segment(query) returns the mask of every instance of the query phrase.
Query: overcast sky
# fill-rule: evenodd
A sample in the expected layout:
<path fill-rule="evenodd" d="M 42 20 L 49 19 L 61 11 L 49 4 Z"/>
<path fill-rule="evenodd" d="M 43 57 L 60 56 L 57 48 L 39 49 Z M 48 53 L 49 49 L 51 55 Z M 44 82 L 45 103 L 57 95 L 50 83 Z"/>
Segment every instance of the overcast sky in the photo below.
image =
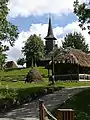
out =
<path fill-rule="evenodd" d="M 10 0 L 8 7 L 9 7 L 10 11 L 9 10 L 8 20 L 14 24 L 17 25 L 20 33 L 19 36 L 20 37 L 16 40 L 15 45 L 13 48 L 11 46 L 10 49 L 7 53 L 8 53 L 8 61 L 11 60 L 16 60 L 21 57 L 23 56 L 21 52 L 22 47 L 23 45 L 23 41 L 27 40 L 27 39 L 30 35 L 35 33 L 35 34 L 39 35 L 40 33 L 43 41 L 45 40 L 43 38 L 46 36 L 48 27 L 48 17 L 50 12 L 51 14 L 52 24 L 55 37 L 57 37 L 57 40 L 58 46 L 61 46 L 61 42 L 64 38 L 64 37 L 67 33 L 74 32 L 74 31 L 81 32 L 84 36 L 87 44 L 88 42 L 90 48 L 90 37 L 87 32 L 88 31 L 83 31 L 78 27 L 78 23 L 77 18 L 73 13 L 73 4 L 74 0 Z M 81 2 L 85 2 L 87 0 L 78 0 Z"/>

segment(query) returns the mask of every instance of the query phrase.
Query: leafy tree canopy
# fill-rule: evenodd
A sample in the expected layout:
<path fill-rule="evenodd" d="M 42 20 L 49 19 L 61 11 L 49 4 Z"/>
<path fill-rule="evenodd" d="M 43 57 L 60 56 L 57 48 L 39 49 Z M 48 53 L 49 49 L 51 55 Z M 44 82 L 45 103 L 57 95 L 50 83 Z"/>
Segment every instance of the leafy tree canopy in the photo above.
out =
<path fill-rule="evenodd" d="M 5 46 L 5 42 L 11 44 L 9 45 L 13 46 L 15 41 L 18 36 L 18 30 L 17 26 L 14 25 L 7 20 L 8 11 L 9 11 L 8 7 L 7 6 L 9 1 L 7 0 L 0 0 L 0 66 L 4 66 L 1 64 L 5 62 L 1 62 L 6 60 L 6 56 L 4 52 L 8 50 L 9 50 L 9 46 L 7 46 L 7 43 Z"/>
<path fill-rule="evenodd" d="M 78 0 L 74 1 L 74 5 L 73 3 L 74 8 L 74 12 L 78 18 L 79 24 L 80 22 L 79 26 L 80 26 L 82 30 L 84 30 L 88 29 L 89 31 L 88 32 L 90 35 L 90 23 L 89 25 L 90 21 L 90 11 L 89 7 L 90 3 L 88 2 L 89 3 L 84 3 L 80 4 Z"/>
<path fill-rule="evenodd" d="M 22 65 L 23 66 L 25 62 L 25 59 L 23 58 L 19 58 L 17 61 L 17 62 L 18 65 Z"/>
<path fill-rule="evenodd" d="M 89 48 L 88 49 L 88 44 L 85 43 L 85 38 L 80 34 L 82 33 L 73 32 L 75 33 L 70 33 L 67 35 L 66 36 L 64 40 L 64 42 L 62 42 L 62 44 L 63 48 L 70 47 L 72 48 L 79 49 L 85 52 L 88 52 Z"/>
<path fill-rule="evenodd" d="M 35 35 L 32 35 L 29 37 L 25 43 L 24 48 L 23 46 L 22 51 L 26 57 L 26 62 L 28 62 L 32 61 L 32 65 L 34 65 L 34 62 L 42 58 L 43 58 L 44 54 L 44 46 L 43 42 L 40 37 L 34 34 Z"/>

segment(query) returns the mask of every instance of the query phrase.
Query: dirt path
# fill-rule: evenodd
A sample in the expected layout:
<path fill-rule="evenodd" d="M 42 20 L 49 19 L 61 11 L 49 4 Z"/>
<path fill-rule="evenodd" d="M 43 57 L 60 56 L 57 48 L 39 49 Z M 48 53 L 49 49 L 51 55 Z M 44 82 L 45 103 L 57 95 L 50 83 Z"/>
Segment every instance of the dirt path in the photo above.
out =
<path fill-rule="evenodd" d="M 32 103 L 24 104 L 21 108 L 13 110 L 12 111 L 2 115 L 0 115 L 0 120 L 40 120 L 38 119 L 39 117 L 39 106 L 37 105 L 39 105 L 38 101 L 39 103 L 38 99 L 31 102 Z M 69 98 L 79 92 L 80 92 L 85 89 L 89 87 L 85 87 L 81 86 L 83 87 L 69 88 L 64 88 L 61 90 L 57 91 L 52 94 L 46 95 L 40 98 L 40 99 L 44 100 L 45 105 L 50 111 L 57 107 L 57 106 L 61 104 Z"/>

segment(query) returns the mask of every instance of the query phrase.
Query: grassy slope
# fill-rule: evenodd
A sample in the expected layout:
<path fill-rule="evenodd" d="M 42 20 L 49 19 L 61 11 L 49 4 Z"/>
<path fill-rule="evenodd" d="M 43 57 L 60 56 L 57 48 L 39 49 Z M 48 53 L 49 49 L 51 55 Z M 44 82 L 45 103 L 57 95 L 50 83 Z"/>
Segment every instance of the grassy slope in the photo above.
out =
<path fill-rule="evenodd" d="M 28 94 L 26 93 L 30 93 L 35 92 L 39 90 L 44 88 L 44 87 L 48 85 L 48 78 L 46 78 L 45 77 L 47 77 L 47 73 L 49 72 L 42 67 L 38 67 L 40 68 L 37 68 L 44 77 L 44 81 L 45 82 L 39 83 L 34 83 L 30 84 L 30 83 L 25 84 L 23 81 L 13 82 L 7 80 L 8 78 L 9 77 L 16 76 L 22 76 L 27 74 L 30 69 L 31 68 L 27 69 L 14 70 L 10 70 L 5 72 L 0 72 L 0 77 L 4 77 L 5 81 L 0 81 L 0 98 L 7 98 L 11 97 L 13 100 L 16 95 L 17 97 L 16 93 L 17 95 L 18 93 L 18 97 L 21 97 L 22 100 L 25 94 L 27 98 Z M 90 101 L 90 89 L 87 91 L 82 92 L 74 97 L 70 100 L 63 106 L 61 107 L 66 108 L 74 108 L 72 109 L 76 110 L 77 120 L 90 120 L 90 105 L 89 107 Z M 58 86 L 67 87 L 84 86 L 90 86 L 90 82 L 58 82 L 55 84 L 58 88 Z M 15 93 L 14 89 L 18 89 L 18 91 L 16 92 Z M 20 79 L 22 78 L 20 77 L 19 77 Z M 9 76 L 8 77 L 7 77 L 5 76 Z M 9 90 L 12 89 L 14 90 Z"/>
<path fill-rule="evenodd" d="M 16 69 L 4 71 L 0 71 L 0 98 L 6 97 L 7 95 L 7 90 L 9 94 L 10 93 L 9 90 L 9 89 L 13 89 L 12 91 L 12 95 L 15 91 L 14 89 L 18 89 L 16 90 L 20 89 L 21 92 L 23 88 L 23 90 L 28 92 L 28 90 L 30 94 L 30 92 L 34 92 L 39 90 L 45 87 L 45 85 L 46 87 L 48 83 L 47 78 L 43 78 L 44 80 L 44 82 L 38 83 L 24 83 L 24 82 L 24 78 L 27 74 L 28 72 L 28 71 L 32 68 L 27 68 L 29 69 Z M 42 67 L 38 67 L 40 68 L 36 68 L 39 72 L 40 70 L 40 72 L 44 77 L 47 76 L 47 70 Z M 12 80 L 17 80 L 17 82 L 12 82 Z M 21 80 L 23 80 L 23 81 L 18 81 L 18 79 Z M 22 77 L 23 75 L 24 77 Z M 2 78 L 3 76 L 3 80 Z"/>
<path fill-rule="evenodd" d="M 26 68 L 28 69 L 9 69 L 5 71 L 0 71 L 0 76 L 6 76 L 19 75 L 26 75 L 30 69 L 31 68 Z"/>
<path fill-rule="evenodd" d="M 57 86 L 68 87 L 72 87 L 85 86 L 90 86 L 90 82 L 83 82 L 75 81 L 77 82 L 72 81 L 74 82 L 66 81 L 67 82 L 63 81 L 65 82 L 56 82 L 56 86 L 59 87 Z"/>
<path fill-rule="evenodd" d="M 26 68 L 28 69 L 9 69 L 5 71 L 0 71 L 0 80 L 9 81 L 17 80 L 18 81 L 23 81 L 25 78 L 27 74 L 31 68 Z M 41 74 L 44 78 L 47 77 L 48 73 L 48 71 L 43 67 L 38 67 L 34 68 L 37 69 Z"/>
<path fill-rule="evenodd" d="M 7 84 L 9 88 L 24 88 L 36 86 L 38 85 L 38 86 L 42 85 L 40 86 L 44 85 L 43 86 L 47 84 L 48 84 L 48 80 L 47 75 L 48 77 L 48 73 L 47 69 L 46 69 L 43 67 L 36 67 L 37 70 L 42 74 L 44 81 L 44 83 L 32 84 L 26 84 L 23 82 L 25 77 L 26 76 L 28 72 L 31 68 L 23 69 L 16 69 L 4 71 L 0 71 L 0 81 L 1 79 L 0 84 L 0 88 L 3 88 L 7 86 Z M 56 86 L 59 87 L 57 86 L 68 87 L 83 86 L 90 86 L 90 82 L 68 82 L 64 81 L 66 82 L 56 82 Z M 13 80 L 17 80 L 19 82 L 12 82 Z"/>
<path fill-rule="evenodd" d="M 9 69 L 5 71 L 0 71 L 0 76 L 7 76 L 20 75 L 27 75 L 28 71 L 32 68 L 28 68 L 24 69 Z M 34 67 L 39 71 L 40 71 L 41 74 L 47 75 L 47 71 L 48 73 L 47 69 L 44 69 L 44 67 Z"/>
<path fill-rule="evenodd" d="M 71 108 L 75 110 L 76 119 L 74 120 L 90 120 L 90 89 L 88 89 L 74 96 L 63 105 L 57 108 L 57 109 L 60 108 L 70 108 L 71 110 Z M 55 113 L 56 109 L 54 112 L 54 115 L 58 116 L 56 114 L 58 113 Z"/>

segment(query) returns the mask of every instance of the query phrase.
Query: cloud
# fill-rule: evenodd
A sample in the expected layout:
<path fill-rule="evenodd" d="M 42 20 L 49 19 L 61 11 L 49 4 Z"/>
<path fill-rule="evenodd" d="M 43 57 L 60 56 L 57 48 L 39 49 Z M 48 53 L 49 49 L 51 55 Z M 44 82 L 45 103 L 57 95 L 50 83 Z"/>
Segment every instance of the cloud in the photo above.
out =
<path fill-rule="evenodd" d="M 40 15 L 50 13 L 60 15 L 66 14 L 67 16 L 68 14 L 69 13 L 73 11 L 73 4 L 74 0 L 66 0 L 68 1 L 64 0 L 10 0 L 9 5 L 8 3 L 9 10 L 10 8 L 9 16 L 13 18 L 17 17 L 18 16 L 27 17 L 31 15 Z M 81 4 L 81 2 L 84 2 L 88 0 L 79 0 Z"/>
<path fill-rule="evenodd" d="M 32 34 L 35 34 L 40 35 L 41 33 L 41 37 L 45 45 L 45 41 L 44 38 L 47 34 L 48 24 L 43 24 L 39 23 L 41 24 L 32 24 L 29 29 L 29 30 L 25 32 L 26 31 L 22 31 L 19 35 L 19 38 L 18 39 L 15 43 L 15 45 L 12 49 L 10 46 L 10 49 L 7 53 L 9 57 L 8 56 L 8 60 L 12 60 L 12 59 L 16 60 L 24 55 L 22 54 L 21 50 L 24 45 L 23 41 L 26 41 L 28 37 Z M 58 27 L 53 28 L 54 36 L 58 38 L 57 39 L 58 46 L 61 46 L 62 44 L 62 42 L 60 41 L 64 40 L 65 35 L 71 32 L 77 31 L 75 32 L 81 32 L 84 37 L 85 37 L 86 43 L 87 43 L 89 44 L 89 48 L 90 48 L 90 36 L 88 35 L 88 31 L 86 30 L 87 31 L 82 31 L 78 25 L 79 24 L 76 20 L 76 22 L 72 22 L 72 23 L 65 26 L 66 27 L 62 27 L 56 26 Z"/>
<path fill-rule="evenodd" d="M 63 28 L 64 34 L 64 35 L 69 33 L 72 32 L 77 31 L 75 32 L 80 32 L 84 37 L 86 42 L 89 46 L 89 50 L 90 48 L 90 35 L 88 34 L 88 30 L 86 30 L 82 31 L 82 30 L 79 26 L 79 25 L 78 21 L 74 22 L 71 22 L 73 23 L 69 24 Z"/>
<path fill-rule="evenodd" d="M 31 25 L 29 30 L 25 32 L 26 31 L 22 31 L 19 35 L 18 39 L 16 40 L 15 45 L 13 48 L 11 46 L 10 49 L 7 53 L 8 55 L 8 60 L 18 60 L 16 59 L 20 58 L 24 56 L 21 51 L 23 46 L 24 46 L 24 41 L 26 41 L 29 36 L 33 34 L 35 34 L 40 35 L 41 33 L 41 37 L 44 42 L 45 45 L 45 41 L 44 38 L 46 35 L 48 25 L 46 24 L 33 24 Z"/>

